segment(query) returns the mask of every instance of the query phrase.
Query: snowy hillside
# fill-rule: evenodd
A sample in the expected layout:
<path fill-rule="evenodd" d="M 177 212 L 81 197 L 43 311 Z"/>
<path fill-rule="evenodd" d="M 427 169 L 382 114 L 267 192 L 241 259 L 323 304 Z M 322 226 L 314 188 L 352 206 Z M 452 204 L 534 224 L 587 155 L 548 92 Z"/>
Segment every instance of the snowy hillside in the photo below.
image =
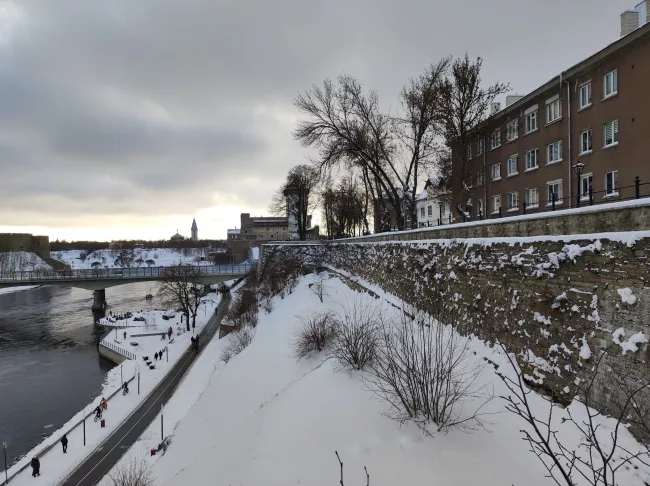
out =
<path fill-rule="evenodd" d="M 156 249 L 134 249 L 130 255 L 132 259 L 130 264 L 132 267 L 161 266 L 168 266 L 181 263 L 210 264 L 209 262 L 196 262 L 199 258 L 204 257 L 204 250 L 199 248 L 176 249 L 164 248 Z M 85 269 L 97 267 L 104 268 L 109 268 L 126 266 L 118 260 L 123 250 L 106 250 L 97 250 L 88 254 L 84 257 L 85 252 L 78 250 L 69 250 L 52 252 L 52 257 L 65 263 L 70 265 L 74 269 Z"/>
<path fill-rule="evenodd" d="M 335 455 L 337 450 L 345 466 L 345 485 L 366 485 L 365 465 L 372 485 L 415 485 L 434 484 L 444 486 L 478 484 L 485 486 L 538 486 L 554 484 L 537 458 L 522 440 L 523 420 L 504 410 L 505 403 L 499 396 L 509 393 L 485 358 L 502 365 L 499 371 L 508 374 L 507 358 L 477 339 L 470 340 L 470 360 L 481 367 L 479 382 L 494 389 L 495 399 L 486 406 L 488 425 L 471 433 L 452 430 L 429 437 L 411 423 L 400 424 L 386 417 L 388 405 L 371 393 L 363 383 L 363 372 L 340 372 L 333 361 L 322 354 L 299 361 L 293 358 L 291 342 L 300 317 L 318 311 L 340 312 L 355 300 L 364 308 L 379 306 L 383 315 L 396 317 L 398 311 L 385 301 L 394 299 L 378 291 L 379 299 L 353 291 L 337 277 L 326 279 L 322 304 L 310 285 L 316 281 L 312 275 L 302 279 L 293 293 L 275 301 L 271 313 L 261 313 L 252 343 L 226 364 L 221 361 L 213 371 L 211 364 L 218 359 L 218 352 L 229 338 L 225 338 L 209 348 L 210 377 L 200 380 L 208 385 L 202 393 L 189 393 L 194 404 L 174 430 L 170 447 L 164 456 L 147 457 L 151 441 L 135 445 L 128 455 L 143 457 L 152 462 L 157 485 L 175 486 L 212 484 L 219 485 L 277 485 L 300 484 L 314 486 L 339 484 L 339 464 Z M 616 476 L 621 485 L 641 485 L 650 478 L 649 471 L 642 467 L 621 469 Z M 559 424 L 559 434 L 570 447 L 577 447 L 578 438 L 568 424 Z M 532 409 L 543 418 L 547 412 L 548 402 L 534 392 L 530 397 Z M 631 451 L 640 447 L 627 431 L 623 429 L 620 441 Z M 570 406 L 574 416 L 583 419 L 585 408 L 578 404 Z M 612 427 L 612 420 L 598 417 L 606 434 Z M 209 371 L 193 369 L 191 374 Z"/>
<path fill-rule="evenodd" d="M 0 253 L 0 273 L 20 271 L 51 270 L 53 268 L 36 254 L 31 252 L 19 251 L 17 252 L 6 252 Z"/>

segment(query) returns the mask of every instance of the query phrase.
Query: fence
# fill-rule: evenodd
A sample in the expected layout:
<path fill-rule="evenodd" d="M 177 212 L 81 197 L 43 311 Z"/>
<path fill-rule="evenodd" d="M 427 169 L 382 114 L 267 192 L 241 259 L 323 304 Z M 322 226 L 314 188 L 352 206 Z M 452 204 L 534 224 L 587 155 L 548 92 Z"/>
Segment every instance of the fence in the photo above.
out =
<path fill-rule="evenodd" d="M 137 358 L 135 354 L 129 351 L 124 349 L 117 345 L 109 341 L 101 342 L 100 341 L 100 345 L 104 346 L 109 349 L 123 356 L 128 359 L 132 360 L 136 360 Z M 156 333 L 159 334 L 161 333 Z"/>
<path fill-rule="evenodd" d="M 54 280 L 74 280 L 107 279 L 152 278 L 164 278 L 170 275 L 169 269 L 175 267 L 146 267 L 148 268 L 85 269 L 56 271 L 58 270 L 15 271 L 0 274 L 0 281 L 31 281 Z M 232 265 L 202 266 L 192 266 L 193 271 L 198 275 L 242 274 L 250 272 L 251 264 L 247 263 Z"/>

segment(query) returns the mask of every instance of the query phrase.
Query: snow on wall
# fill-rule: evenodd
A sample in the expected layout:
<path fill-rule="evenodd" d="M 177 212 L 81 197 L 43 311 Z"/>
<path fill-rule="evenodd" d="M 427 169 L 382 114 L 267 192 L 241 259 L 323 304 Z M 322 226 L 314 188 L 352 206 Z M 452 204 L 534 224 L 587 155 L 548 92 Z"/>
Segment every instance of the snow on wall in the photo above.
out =
<path fill-rule="evenodd" d="M 140 249 L 135 248 L 132 254 L 132 267 L 143 266 L 168 266 L 180 264 L 204 264 L 209 265 L 212 263 L 205 261 L 199 261 L 200 257 L 205 257 L 204 249 L 197 248 L 178 249 L 168 248 Z M 74 269 L 88 269 L 98 266 L 101 268 L 123 267 L 118 259 L 122 250 L 114 249 L 116 250 L 109 249 L 105 250 L 96 250 L 83 257 L 84 252 L 77 250 L 69 250 L 52 252 L 52 257 L 70 265 Z M 154 264 L 147 264 L 146 261 L 152 261 Z"/>
<path fill-rule="evenodd" d="M 650 377 L 650 364 L 641 357 L 646 348 L 645 336 L 649 335 L 650 308 L 643 307 L 644 295 L 650 295 L 643 285 L 650 275 L 646 254 L 650 254 L 650 239 L 641 234 L 624 233 L 600 235 L 589 240 L 567 237 L 526 238 L 412 241 L 365 243 L 336 243 L 317 245 L 263 245 L 262 261 L 268 258 L 295 258 L 318 261 L 355 275 L 425 310 L 442 313 L 466 331 L 492 342 L 499 341 L 516 353 L 529 352 L 548 360 L 561 371 L 541 380 L 537 373 L 549 374 L 545 367 L 527 373 L 538 386 L 553 388 L 558 396 L 573 397 L 575 388 L 574 377 L 588 372 L 587 363 L 612 343 L 613 322 L 624 326 L 634 337 L 614 359 L 634 375 Z M 607 396 L 615 387 L 605 381 L 596 383 L 594 390 Z M 619 288 L 629 288 L 624 293 L 627 304 L 621 309 Z M 540 361 L 530 361 L 531 368 L 537 368 Z M 617 281 L 625 282 L 625 286 L 613 283 Z M 636 305 L 629 305 L 630 300 L 635 300 Z M 554 352 L 554 344 L 561 352 Z"/>

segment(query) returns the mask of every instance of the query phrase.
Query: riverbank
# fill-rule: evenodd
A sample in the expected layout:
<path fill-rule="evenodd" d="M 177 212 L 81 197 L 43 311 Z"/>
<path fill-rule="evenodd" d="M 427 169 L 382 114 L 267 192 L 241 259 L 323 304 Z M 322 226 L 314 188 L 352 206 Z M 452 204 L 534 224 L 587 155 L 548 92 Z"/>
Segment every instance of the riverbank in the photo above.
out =
<path fill-rule="evenodd" d="M 174 335 L 172 343 L 160 340 L 160 334 L 151 337 L 133 336 L 139 328 L 130 328 L 127 332 L 127 340 L 138 339 L 133 351 L 136 359 L 128 360 L 108 373 L 101 394 L 85 407 L 85 411 L 78 412 L 67 423 L 30 451 L 16 464 L 9 468 L 9 475 L 17 475 L 9 481 L 13 485 L 48 485 L 57 483 L 69 474 L 129 416 L 165 376 L 191 344 L 192 331 Z M 220 299 L 220 294 L 209 294 L 205 299 L 205 310 L 201 309 L 197 316 L 195 333 L 200 332 L 214 313 Z M 103 397 L 111 396 L 105 417 L 106 427 L 102 428 L 88 416 Z M 167 349 L 163 360 L 154 362 L 155 366 L 152 370 L 146 365 L 142 357 L 150 354 L 153 361 L 153 349 L 163 349 L 166 344 Z M 38 456 L 41 463 L 41 477 L 32 478 L 29 463 L 33 456 Z M 65 432 L 67 433 L 69 444 L 68 453 L 64 455 L 58 443 Z M 120 391 L 122 380 L 130 380 L 129 394 L 124 397 Z M 138 395 L 137 377 L 138 370 L 140 375 L 140 394 Z M 118 338 L 124 343 L 123 335 L 118 330 Z M 114 333 L 103 338 L 115 339 Z M 84 416 L 86 443 L 84 447 Z M 165 330 L 170 326 L 169 321 L 161 321 L 167 323 Z M 172 326 L 175 333 L 179 332 L 176 326 Z"/>
<path fill-rule="evenodd" d="M 35 285 L 33 286 L 23 286 L 13 287 L 1 288 L 0 291 L 0 295 L 18 292 L 20 291 L 29 290 L 41 287 L 40 285 Z"/>

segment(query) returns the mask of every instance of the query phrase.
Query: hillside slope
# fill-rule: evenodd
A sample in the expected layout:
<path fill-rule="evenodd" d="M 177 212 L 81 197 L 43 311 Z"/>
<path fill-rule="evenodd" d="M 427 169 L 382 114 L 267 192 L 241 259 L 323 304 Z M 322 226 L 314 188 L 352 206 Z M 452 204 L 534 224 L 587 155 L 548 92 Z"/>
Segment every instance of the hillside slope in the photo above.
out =
<path fill-rule="evenodd" d="M 468 434 L 455 430 L 429 438 L 411 424 L 400 425 L 386 417 L 387 406 L 365 389 L 359 375 L 336 371 L 334 363 L 321 356 L 299 362 L 292 358 L 290 341 L 299 316 L 319 310 L 341 311 L 343 306 L 357 299 L 365 306 L 379 305 L 380 301 L 351 290 L 337 278 L 327 280 L 325 302 L 321 303 L 308 286 L 314 279 L 310 276 L 301 280 L 296 290 L 281 300 L 276 298 L 274 311 L 260 316 L 252 344 L 227 364 L 218 367 L 201 397 L 174 431 L 171 447 L 154 465 L 156 484 L 175 486 L 212 484 L 219 485 L 279 485 L 300 484 L 314 486 L 338 484 L 340 471 L 334 451 L 339 452 L 345 464 L 345 485 L 366 485 L 364 466 L 368 468 L 372 485 L 420 484 L 455 485 L 480 484 L 484 486 L 524 485 L 532 486 L 553 484 L 541 464 L 521 439 L 522 421 L 503 411 L 503 402 L 498 398 L 489 405 L 490 417 L 487 429 Z M 649 478 L 648 471 L 640 470 L 619 472 L 620 484 L 639 485 Z M 499 362 L 504 359 L 479 341 L 475 339 L 471 344 L 479 361 L 484 356 Z M 491 367 L 485 366 L 480 380 L 494 387 L 496 396 L 505 391 Z M 544 414 L 546 401 L 535 394 L 532 404 Z M 626 446 L 638 447 L 631 436 L 625 431 Z M 569 444 L 577 439 L 563 430 Z M 387 305 L 383 312 L 387 316 L 395 310 Z M 603 420 L 604 427 L 612 426 Z"/>

